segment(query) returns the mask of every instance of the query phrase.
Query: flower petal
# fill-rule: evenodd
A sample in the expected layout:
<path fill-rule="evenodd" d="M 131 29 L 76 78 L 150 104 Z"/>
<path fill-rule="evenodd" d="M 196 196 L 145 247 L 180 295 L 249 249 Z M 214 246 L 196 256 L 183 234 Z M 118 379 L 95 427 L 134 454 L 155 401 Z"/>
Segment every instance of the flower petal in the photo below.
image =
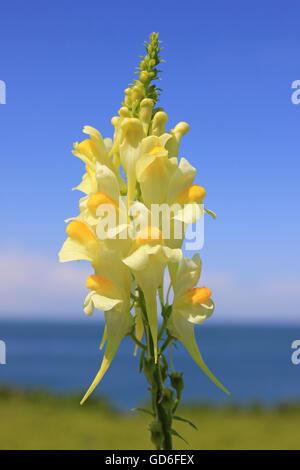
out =
<path fill-rule="evenodd" d="M 89 244 L 85 245 L 69 237 L 68 237 L 64 243 L 59 253 L 59 262 L 65 262 L 77 260 L 86 260 L 92 262 L 94 261 L 94 252 L 92 248 Z M 94 249 L 94 243 L 93 246 Z"/>

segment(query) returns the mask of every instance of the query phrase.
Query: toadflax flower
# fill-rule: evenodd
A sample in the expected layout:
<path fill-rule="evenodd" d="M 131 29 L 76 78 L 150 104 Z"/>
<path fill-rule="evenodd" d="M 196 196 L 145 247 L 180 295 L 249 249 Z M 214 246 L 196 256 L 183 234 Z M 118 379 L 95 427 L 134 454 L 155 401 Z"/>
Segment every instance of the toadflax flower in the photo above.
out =
<path fill-rule="evenodd" d="M 197 253 L 192 259 L 183 258 L 180 264 L 176 277 L 172 313 L 169 318 L 167 325 L 170 335 L 177 339 L 183 344 L 194 360 L 205 373 L 223 390 L 228 393 L 227 389 L 218 381 L 205 364 L 197 346 L 194 334 L 194 326 L 202 323 L 211 316 L 214 310 L 214 304 L 211 298 L 211 290 L 205 287 L 195 287 L 198 283 L 201 273 L 201 261 L 200 257 Z"/>
<path fill-rule="evenodd" d="M 88 291 L 82 308 L 87 316 L 103 312 L 104 324 L 100 350 L 105 348 L 94 379 L 81 400 L 82 405 L 101 381 L 109 368 L 123 338 L 130 337 L 135 344 L 134 357 L 139 351 L 139 370 L 144 372 L 151 395 L 152 411 L 146 410 L 154 418 L 149 427 L 151 439 L 157 450 L 172 449 L 172 437 L 179 434 L 173 429 L 173 421 L 178 418 L 176 412 L 184 385 L 181 373 L 175 371 L 171 362 L 172 373 L 165 355 L 168 345 L 171 353 L 173 344 L 177 341 L 181 342 L 192 358 L 214 383 L 227 393 L 226 389 L 206 366 L 198 348 L 194 334 L 194 328 L 212 315 L 214 308 L 210 289 L 197 286 L 201 272 L 201 261 L 198 253 L 191 259 L 183 258 L 182 249 L 188 225 L 196 223 L 206 212 L 215 218 L 215 214 L 204 206 L 203 202 L 206 197 L 206 189 L 195 181 L 196 170 L 185 157 L 180 156 L 180 142 L 189 129 L 187 122 L 180 122 L 171 130 L 167 130 L 168 116 L 164 109 L 157 105 L 161 90 L 154 84 L 158 78 L 161 49 L 157 33 L 151 33 L 149 43 L 145 43 L 146 52 L 137 71 L 138 77 L 125 91 L 124 101 L 117 114 L 111 118 L 112 137 L 103 138 L 99 131 L 88 125 L 82 129 L 87 138 L 74 144 L 73 154 L 84 163 L 85 170 L 81 182 L 75 189 L 84 194 L 79 201 L 77 215 L 66 220 L 67 237 L 59 253 L 59 261 L 64 262 L 77 260 L 91 263 L 91 272 L 85 282 Z M 166 294 L 166 272 L 168 268 L 171 280 Z M 173 289 L 173 302 L 169 304 L 169 293 Z M 170 386 L 165 383 L 170 376 Z M 119 378 L 121 388 L 123 376 Z"/>

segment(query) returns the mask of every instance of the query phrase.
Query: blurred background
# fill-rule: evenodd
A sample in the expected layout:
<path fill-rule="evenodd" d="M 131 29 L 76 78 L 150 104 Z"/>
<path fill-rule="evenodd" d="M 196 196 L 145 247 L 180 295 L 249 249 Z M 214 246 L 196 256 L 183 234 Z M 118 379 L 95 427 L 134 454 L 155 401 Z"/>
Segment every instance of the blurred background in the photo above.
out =
<path fill-rule="evenodd" d="M 297 448 L 300 393 L 300 366 L 292 363 L 292 341 L 300 339 L 299 196 L 299 138 L 300 106 L 292 103 L 292 82 L 300 79 L 299 38 L 299 2 L 263 1 L 188 0 L 184 5 L 167 0 L 146 5 L 140 2 L 58 1 L 2 1 L 0 80 L 6 83 L 6 104 L 0 104 L 0 125 L 2 174 L 0 192 L 3 204 L 0 237 L 0 339 L 6 343 L 6 364 L 0 365 L 0 408 L 5 424 L 0 431 L 0 448 L 145 448 L 150 443 L 139 440 L 139 419 L 127 415 L 128 410 L 148 400 L 145 380 L 137 373 L 138 359 L 133 357 L 132 344 L 124 340 L 117 356 L 96 393 L 102 401 L 79 409 L 78 400 L 98 370 L 102 355 L 98 350 L 103 330 L 102 313 L 86 319 L 82 309 L 86 276 L 91 274 L 87 263 L 59 265 L 57 254 L 65 238 L 65 219 L 77 215 L 80 193 L 71 191 L 81 180 L 83 165 L 71 153 L 73 142 L 83 140 L 83 125 L 95 126 L 105 137 L 113 137 L 113 128 L 110 121 L 120 107 L 124 90 L 133 79 L 135 69 L 144 50 L 143 43 L 152 31 L 158 31 L 164 47 L 161 104 L 169 115 L 168 129 L 180 121 L 187 121 L 192 129 L 182 140 L 180 156 L 185 156 L 198 169 L 196 181 L 207 190 L 206 205 L 218 214 L 217 221 L 205 218 L 205 243 L 200 253 L 204 266 L 202 284 L 211 288 L 216 307 L 213 317 L 197 330 L 199 348 L 209 366 L 231 392 L 229 399 L 210 382 L 179 347 L 174 356 L 176 369 L 184 372 L 186 388 L 184 394 L 186 410 L 199 420 L 200 431 L 190 438 L 193 448 Z M 121 426 L 107 431 L 114 412 L 126 430 L 131 422 L 132 438 L 125 436 Z M 100 433 L 105 422 L 107 440 Z"/>

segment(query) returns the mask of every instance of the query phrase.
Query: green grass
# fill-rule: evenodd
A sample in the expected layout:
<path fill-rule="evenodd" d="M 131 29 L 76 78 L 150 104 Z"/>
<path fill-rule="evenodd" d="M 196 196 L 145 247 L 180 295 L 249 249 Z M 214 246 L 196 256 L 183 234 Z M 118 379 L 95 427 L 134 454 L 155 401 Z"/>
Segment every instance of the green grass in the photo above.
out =
<path fill-rule="evenodd" d="M 151 417 L 141 413 L 121 414 L 104 401 L 92 399 L 83 407 L 79 407 L 79 396 L 59 397 L 45 393 L 15 391 L 0 389 L 0 449 L 103 449 L 107 450 L 128 449 L 152 449 L 147 428 Z M 300 415 L 300 404 L 282 406 L 272 409 L 264 409 L 258 406 L 246 408 L 234 407 L 213 407 L 201 405 L 180 408 L 178 414 L 193 421 L 200 430 L 196 431 L 187 424 L 176 421 L 173 427 L 189 441 L 190 447 L 178 438 L 174 438 L 174 449 L 300 449 L 299 429 Z"/>

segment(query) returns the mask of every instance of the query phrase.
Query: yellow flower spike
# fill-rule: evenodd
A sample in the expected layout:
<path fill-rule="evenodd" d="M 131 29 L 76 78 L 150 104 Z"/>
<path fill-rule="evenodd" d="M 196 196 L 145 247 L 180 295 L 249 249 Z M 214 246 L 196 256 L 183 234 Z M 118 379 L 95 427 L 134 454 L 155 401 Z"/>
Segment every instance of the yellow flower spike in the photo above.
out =
<path fill-rule="evenodd" d="M 85 223 L 75 220 L 71 222 L 70 222 L 66 228 L 66 232 L 70 237 L 71 238 L 83 244 L 86 244 L 92 241 L 92 242 L 96 242 L 97 240 L 96 236 L 94 234 Z"/>
<path fill-rule="evenodd" d="M 186 134 L 189 130 L 190 129 L 189 125 L 185 122 L 179 122 L 175 127 L 175 128 L 170 131 L 171 136 L 172 134 L 172 139 L 169 140 L 166 146 L 168 150 L 171 157 L 177 157 L 178 155 L 178 151 L 180 143 L 182 136 Z"/>
<path fill-rule="evenodd" d="M 206 196 L 206 192 L 204 188 L 198 185 L 194 184 L 189 186 L 179 194 L 176 198 L 174 202 L 182 205 L 194 202 L 197 203 L 201 203 L 202 201 L 205 197 Z"/>
<path fill-rule="evenodd" d="M 205 209 L 202 202 L 206 194 L 204 188 L 193 183 L 196 171 L 185 159 L 177 160 L 179 146 L 182 138 L 189 130 L 188 123 L 180 122 L 168 133 L 164 130 L 169 117 L 157 104 L 161 90 L 155 86 L 154 80 L 158 79 L 161 48 L 157 33 L 153 33 L 145 44 L 146 52 L 139 65 L 136 78 L 125 92 L 124 103 L 111 121 L 114 128 L 114 137 L 104 139 L 94 127 L 85 126 L 83 132 L 89 137 L 79 143 L 75 143 L 73 153 L 85 163 L 86 171 L 77 189 L 86 193 L 79 201 L 79 215 L 66 221 L 70 222 L 66 229 L 68 236 L 59 254 L 60 261 L 87 260 L 91 262 L 94 273 L 86 279 L 86 286 L 89 290 L 84 302 L 83 311 L 89 317 L 97 310 L 104 312 L 105 324 L 100 349 L 105 348 L 99 371 L 80 403 L 83 404 L 99 383 L 108 369 L 123 337 L 130 335 L 136 344 L 142 348 L 140 366 L 144 365 L 145 376 L 152 385 L 151 390 L 153 410 L 158 416 L 157 424 L 162 432 L 156 447 L 165 450 L 172 449 L 172 439 L 171 418 L 166 424 L 159 410 L 163 408 L 159 382 L 166 379 L 167 365 L 158 355 L 158 322 L 157 297 L 166 315 L 160 330 L 160 339 L 167 334 L 162 351 L 172 338 L 178 339 L 205 373 L 224 391 L 228 392 L 207 367 L 198 349 L 194 334 L 194 325 L 203 323 L 214 311 L 210 288 L 197 286 L 200 277 L 201 261 L 196 254 L 192 260 L 182 259 L 181 247 L 188 225 L 195 222 L 206 212 L 214 217 L 213 213 Z M 163 285 L 165 269 L 168 265 L 174 293 L 173 306 L 165 304 Z M 146 327 L 146 344 L 140 344 Z M 173 388 L 178 391 L 179 387 L 171 381 Z M 133 306 L 135 310 L 135 317 L 130 313 Z M 170 389 L 166 398 L 172 398 Z M 133 294 L 134 306 L 130 301 Z M 124 199 L 127 195 L 127 207 Z M 103 206 L 109 206 L 113 212 Z M 170 222 L 166 228 L 165 221 Z M 126 174 L 123 180 L 123 169 Z"/>
<path fill-rule="evenodd" d="M 144 132 L 144 135 L 147 136 L 150 122 L 151 120 L 154 103 L 152 99 L 146 98 L 142 100 L 140 104 L 139 117 L 142 123 Z"/>
<path fill-rule="evenodd" d="M 97 192 L 97 193 L 92 194 L 89 198 L 87 202 L 87 206 L 94 216 L 96 215 L 98 207 L 102 205 L 105 205 L 106 207 L 111 206 L 112 210 L 118 210 L 118 207 L 115 201 L 105 194 L 101 192 Z"/>
<path fill-rule="evenodd" d="M 163 111 L 159 111 L 154 115 L 153 119 L 152 124 L 151 134 L 154 135 L 158 136 L 158 137 L 165 133 L 165 125 L 168 120 L 168 118 L 167 114 Z"/>
<path fill-rule="evenodd" d="M 129 208 L 134 198 L 135 194 L 136 180 L 136 163 L 139 157 L 140 153 L 140 149 L 141 143 L 143 136 L 143 129 L 142 124 L 140 120 L 136 118 L 124 118 L 124 119 L 121 125 L 122 133 L 120 148 L 120 157 L 121 163 L 126 171 L 127 177 L 127 203 Z"/>

